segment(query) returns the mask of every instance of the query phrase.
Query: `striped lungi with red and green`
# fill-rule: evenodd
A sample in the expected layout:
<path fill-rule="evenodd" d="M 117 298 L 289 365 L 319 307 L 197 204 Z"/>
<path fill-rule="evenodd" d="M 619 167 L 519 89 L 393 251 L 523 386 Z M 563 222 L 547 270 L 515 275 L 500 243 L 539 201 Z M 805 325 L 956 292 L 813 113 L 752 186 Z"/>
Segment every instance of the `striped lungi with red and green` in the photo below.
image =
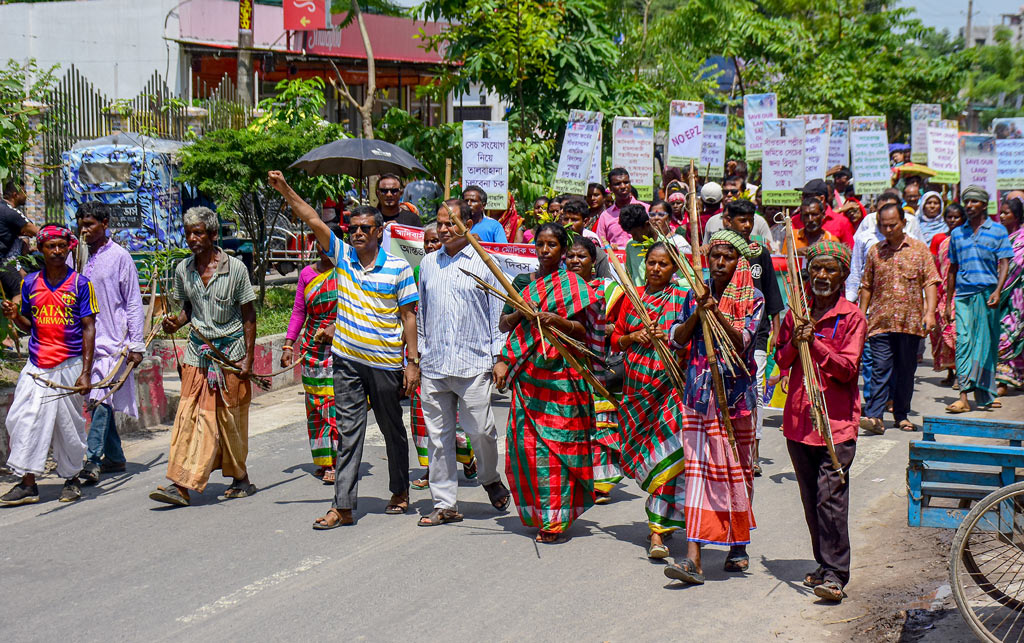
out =
<path fill-rule="evenodd" d="M 506 472 L 514 502 L 524 525 L 550 532 L 563 532 L 594 502 L 594 474 L 591 438 L 595 428 L 595 416 L 592 387 L 573 370 L 549 342 L 542 343 L 536 326 L 525 320 L 511 332 L 501 357 L 509 366 L 512 396 L 507 434 Z M 594 293 L 579 276 L 562 270 L 532 283 L 521 294 L 539 310 L 553 312 L 565 318 L 577 318 L 586 323 L 582 312 L 596 300 Z"/>
<path fill-rule="evenodd" d="M 607 494 L 624 477 L 620 463 L 621 440 L 618 425 L 618 411 L 612 402 L 595 394 L 594 403 L 596 418 L 596 429 L 592 437 L 595 491 Z M 613 279 L 599 278 L 588 283 L 599 299 L 587 309 L 587 345 L 600 359 L 592 360 L 592 370 L 599 381 L 606 385 L 606 371 L 602 362 L 610 353 L 610 334 L 605 331 L 608 322 L 614 323 L 624 291 Z"/>
<path fill-rule="evenodd" d="M 336 426 L 336 410 L 334 397 L 333 364 L 330 344 L 316 341 L 317 331 L 331 327 L 335 319 L 337 303 L 337 281 L 334 269 L 316 275 L 305 287 L 306 320 L 300 345 L 302 382 L 305 393 L 305 407 L 307 419 L 307 429 L 313 463 L 325 467 L 334 467 L 339 436 Z"/>
<path fill-rule="evenodd" d="M 650 530 L 661 533 L 684 527 L 683 506 L 683 475 L 685 464 L 683 438 L 684 412 L 679 390 L 675 387 L 662 361 L 654 347 L 635 344 L 629 348 L 625 361 L 625 378 L 619 414 L 623 469 L 651 496 L 645 504 Z M 686 296 L 685 291 L 671 286 L 657 293 L 643 293 L 642 300 L 651 318 L 657 321 L 659 327 L 666 331 L 677 318 Z M 627 303 L 623 311 L 626 316 L 625 334 L 644 328 L 641 316 Z"/>
<path fill-rule="evenodd" d="M 428 451 L 429 439 L 423 414 L 419 386 L 410 399 L 410 421 L 411 433 L 419 464 L 425 468 L 429 465 Z M 468 464 L 474 460 L 474 454 L 468 438 L 464 431 L 457 424 L 456 429 L 456 458 L 459 463 Z"/>

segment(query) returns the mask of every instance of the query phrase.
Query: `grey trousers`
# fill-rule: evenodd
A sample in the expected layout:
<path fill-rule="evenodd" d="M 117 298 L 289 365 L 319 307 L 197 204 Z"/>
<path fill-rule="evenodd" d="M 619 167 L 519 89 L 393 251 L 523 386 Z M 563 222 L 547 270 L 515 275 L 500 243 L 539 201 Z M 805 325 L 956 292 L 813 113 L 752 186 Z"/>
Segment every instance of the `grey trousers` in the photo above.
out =
<path fill-rule="evenodd" d="M 484 486 L 501 480 L 497 467 L 498 456 L 496 428 L 491 408 L 493 385 L 491 372 L 467 378 L 449 376 L 437 379 L 421 376 L 421 401 L 429 442 L 428 450 L 430 490 L 436 509 L 456 508 L 458 483 L 455 439 L 456 418 L 469 439 L 478 463 L 478 479 Z"/>
<path fill-rule="evenodd" d="M 339 435 L 338 451 L 335 463 L 336 474 L 334 508 L 353 509 L 357 508 L 359 470 L 362 458 L 366 427 L 368 397 L 385 442 L 390 482 L 389 487 L 392 494 L 405 494 L 409 488 L 409 446 L 400 403 L 402 384 L 402 372 L 375 368 L 335 356 L 333 360 L 333 379 L 335 398 L 337 428 Z"/>

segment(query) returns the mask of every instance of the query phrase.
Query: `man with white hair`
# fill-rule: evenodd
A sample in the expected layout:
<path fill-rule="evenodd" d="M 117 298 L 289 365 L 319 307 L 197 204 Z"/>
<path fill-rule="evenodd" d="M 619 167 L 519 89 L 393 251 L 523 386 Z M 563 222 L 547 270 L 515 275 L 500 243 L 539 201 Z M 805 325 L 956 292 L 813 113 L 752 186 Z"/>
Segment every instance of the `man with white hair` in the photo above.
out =
<path fill-rule="evenodd" d="M 223 496 L 227 499 L 248 497 L 257 491 L 249 479 L 246 466 L 248 447 L 248 422 L 256 332 L 255 296 L 244 264 L 215 245 L 220 224 L 216 213 L 206 207 L 193 207 L 186 212 L 183 219 L 186 241 L 194 254 L 178 264 L 174 275 L 173 298 L 183 304 L 183 311 L 164 319 L 161 327 L 170 335 L 191 322 L 181 374 L 181 395 L 172 431 L 167 476 L 172 484 L 149 493 L 151 499 L 176 506 L 190 506 L 190 489 L 202 493 L 212 472 L 217 469 L 234 480 Z"/>

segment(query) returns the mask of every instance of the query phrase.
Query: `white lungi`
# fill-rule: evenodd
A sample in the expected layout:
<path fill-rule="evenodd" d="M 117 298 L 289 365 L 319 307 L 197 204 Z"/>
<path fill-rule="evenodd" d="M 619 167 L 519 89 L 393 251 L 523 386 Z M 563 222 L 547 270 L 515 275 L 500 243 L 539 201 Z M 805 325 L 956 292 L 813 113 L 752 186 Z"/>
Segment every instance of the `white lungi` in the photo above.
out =
<path fill-rule="evenodd" d="M 76 394 L 58 399 L 46 399 L 63 391 L 49 388 L 35 381 L 29 374 L 33 373 L 53 382 L 72 387 L 82 371 L 82 357 L 73 357 L 53 368 L 47 369 L 38 368 L 29 362 L 19 376 L 13 401 L 6 419 L 6 424 L 10 439 L 10 454 L 6 466 L 19 475 L 43 473 L 51 443 L 57 466 L 57 474 L 63 478 L 70 478 L 81 470 L 86 450 L 85 419 L 82 412 L 84 401 L 82 396 Z"/>

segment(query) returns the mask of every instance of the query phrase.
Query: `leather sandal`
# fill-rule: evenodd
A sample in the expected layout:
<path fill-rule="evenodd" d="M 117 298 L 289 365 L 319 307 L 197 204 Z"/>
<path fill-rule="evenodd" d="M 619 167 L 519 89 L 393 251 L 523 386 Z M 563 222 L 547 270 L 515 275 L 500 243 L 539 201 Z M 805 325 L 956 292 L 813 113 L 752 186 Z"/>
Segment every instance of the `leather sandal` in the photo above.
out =
<path fill-rule="evenodd" d="M 312 528 L 315 530 L 329 530 L 348 525 L 355 524 L 350 509 L 338 509 L 332 507 L 324 516 L 315 520 Z"/>
<path fill-rule="evenodd" d="M 970 404 L 962 401 L 963 400 L 958 400 L 945 407 L 945 411 L 948 413 L 955 414 L 970 412 L 971 410 Z"/>
<path fill-rule="evenodd" d="M 398 515 L 406 513 L 409 507 L 409 497 L 408 492 L 401 494 L 393 494 L 385 510 L 385 514 L 394 515 Z"/>
<path fill-rule="evenodd" d="M 444 508 L 442 509 L 435 509 L 429 514 L 420 518 L 418 522 L 418 526 L 434 526 L 457 522 L 461 522 L 465 517 L 452 508 Z"/>

